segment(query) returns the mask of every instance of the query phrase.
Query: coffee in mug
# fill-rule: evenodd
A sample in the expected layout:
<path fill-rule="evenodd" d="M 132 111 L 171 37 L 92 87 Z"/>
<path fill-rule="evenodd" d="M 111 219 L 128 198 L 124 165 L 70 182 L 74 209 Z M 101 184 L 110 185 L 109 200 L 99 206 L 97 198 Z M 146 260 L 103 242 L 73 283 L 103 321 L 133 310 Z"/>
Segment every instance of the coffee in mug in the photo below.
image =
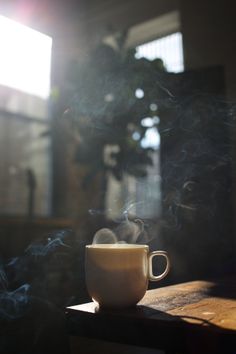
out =
<path fill-rule="evenodd" d="M 127 244 L 96 244 L 86 246 L 86 256 L 85 263 L 86 281 L 88 292 L 92 299 L 102 307 L 119 308 L 132 306 L 138 303 L 143 297 L 148 287 L 148 281 L 158 281 L 164 278 L 169 271 L 170 265 L 168 254 L 164 251 L 157 251 L 149 252 L 149 248 L 147 245 Z M 154 275 L 152 269 L 152 259 L 157 256 L 165 257 L 166 261 L 166 267 L 163 273 L 159 275 Z"/>

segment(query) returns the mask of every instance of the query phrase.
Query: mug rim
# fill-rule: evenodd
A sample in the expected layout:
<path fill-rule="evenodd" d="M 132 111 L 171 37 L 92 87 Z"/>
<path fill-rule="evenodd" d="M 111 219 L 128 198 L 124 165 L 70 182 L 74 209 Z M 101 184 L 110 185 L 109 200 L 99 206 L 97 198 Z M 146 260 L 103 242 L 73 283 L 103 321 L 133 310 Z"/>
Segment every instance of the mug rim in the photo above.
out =
<path fill-rule="evenodd" d="M 145 244 L 135 244 L 119 243 L 115 243 L 113 244 L 94 244 L 86 245 L 86 248 L 89 249 L 98 249 L 109 250 L 126 249 L 149 249 L 149 246 Z"/>

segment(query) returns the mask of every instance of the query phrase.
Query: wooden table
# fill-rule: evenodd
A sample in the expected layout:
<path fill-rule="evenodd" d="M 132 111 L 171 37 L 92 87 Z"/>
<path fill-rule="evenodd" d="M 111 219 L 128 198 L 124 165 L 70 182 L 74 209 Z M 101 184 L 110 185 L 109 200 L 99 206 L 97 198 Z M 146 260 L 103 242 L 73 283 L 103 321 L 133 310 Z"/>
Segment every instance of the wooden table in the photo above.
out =
<path fill-rule="evenodd" d="M 113 342 L 163 349 L 167 352 L 176 353 L 195 353 L 200 354 L 205 353 L 236 354 L 236 277 L 218 281 L 195 281 L 166 287 L 147 291 L 145 297 L 135 308 L 117 311 L 105 310 L 100 310 L 96 304 L 90 303 L 70 307 L 66 309 L 69 331 L 72 336 L 79 336 L 104 340 Z"/>

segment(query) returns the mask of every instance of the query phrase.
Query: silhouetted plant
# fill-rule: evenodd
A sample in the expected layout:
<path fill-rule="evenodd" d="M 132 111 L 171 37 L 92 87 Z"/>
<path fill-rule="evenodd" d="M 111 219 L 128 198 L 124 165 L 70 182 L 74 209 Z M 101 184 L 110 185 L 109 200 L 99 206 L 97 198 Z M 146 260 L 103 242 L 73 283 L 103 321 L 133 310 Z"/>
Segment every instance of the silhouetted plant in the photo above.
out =
<path fill-rule="evenodd" d="M 143 140 L 150 125 L 145 125 L 143 120 L 149 116 L 152 128 L 158 125 L 158 104 L 157 99 L 166 95 L 162 88 L 158 86 L 158 75 L 165 70 L 162 60 L 158 59 L 151 61 L 144 58 L 136 59 L 134 49 L 125 49 L 126 32 L 112 39 L 113 45 L 102 43 L 92 51 L 86 61 L 79 64 L 75 63 L 71 64 L 68 71 L 68 81 L 70 85 L 69 94 L 74 96 L 70 100 L 68 114 L 73 123 L 73 129 L 79 136 L 76 152 L 76 160 L 79 164 L 88 166 L 88 173 L 84 181 L 86 185 L 97 173 L 110 171 L 120 181 L 125 173 L 138 177 L 142 177 L 146 175 L 147 166 L 152 164 L 152 147 L 143 145 Z"/>

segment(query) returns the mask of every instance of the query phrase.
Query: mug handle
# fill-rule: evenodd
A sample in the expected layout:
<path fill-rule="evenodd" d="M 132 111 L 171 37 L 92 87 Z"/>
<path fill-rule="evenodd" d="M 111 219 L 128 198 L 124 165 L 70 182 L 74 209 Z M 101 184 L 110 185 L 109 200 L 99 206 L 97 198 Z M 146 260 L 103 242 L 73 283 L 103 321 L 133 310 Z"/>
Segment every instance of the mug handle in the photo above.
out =
<path fill-rule="evenodd" d="M 148 274 L 149 280 L 154 281 L 158 281 L 162 279 L 169 273 L 170 267 L 170 261 L 166 251 L 153 251 L 148 254 Z M 166 260 L 166 267 L 163 273 L 159 275 L 154 275 L 153 272 L 152 261 L 155 256 L 163 256 Z"/>

